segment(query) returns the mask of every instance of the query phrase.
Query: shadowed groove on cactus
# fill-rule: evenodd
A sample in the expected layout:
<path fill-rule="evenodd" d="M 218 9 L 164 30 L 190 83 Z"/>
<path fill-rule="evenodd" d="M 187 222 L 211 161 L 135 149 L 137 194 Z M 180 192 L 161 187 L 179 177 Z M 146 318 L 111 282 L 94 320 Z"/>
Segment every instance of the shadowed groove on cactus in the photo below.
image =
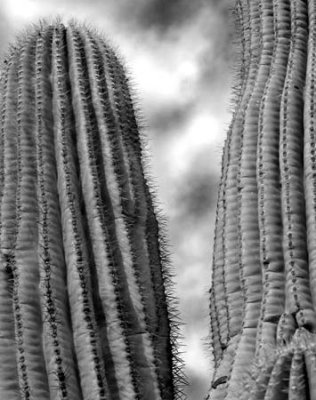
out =
<path fill-rule="evenodd" d="M 210 314 L 215 370 L 208 398 L 217 400 L 238 398 L 256 400 L 316 398 L 315 380 L 316 366 L 316 338 L 315 243 L 316 227 L 315 208 L 316 166 L 315 143 L 315 69 L 316 63 L 315 20 L 315 2 L 311 0 L 260 0 L 256 1 L 238 0 L 236 6 L 240 45 L 240 72 L 237 76 L 234 113 L 225 144 L 222 162 L 222 173 L 218 196 L 213 259 L 213 280 L 210 292 Z M 234 285 L 228 285 L 234 276 Z M 243 309 L 241 314 L 239 303 Z"/>
<path fill-rule="evenodd" d="M 0 397 L 14 399 L 155 399 L 165 400 L 183 398 L 182 387 L 185 382 L 177 349 L 178 342 L 176 304 L 172 294 L 172 283 L 162 224 L 157 218 L 153 192 L 144 169 L 146 158 L 125 71 L 119 58 L 103 38 L 91 30 L 74 22 L 65 25 L 58 21 L 52 23 L 44 22 L 32 29 L 12 47 L 3 60 L 1 87 L 0 229 L 1 251 L 0 287 L 1 291 L 0 313 L 1 325 L 0 348 Z"/>

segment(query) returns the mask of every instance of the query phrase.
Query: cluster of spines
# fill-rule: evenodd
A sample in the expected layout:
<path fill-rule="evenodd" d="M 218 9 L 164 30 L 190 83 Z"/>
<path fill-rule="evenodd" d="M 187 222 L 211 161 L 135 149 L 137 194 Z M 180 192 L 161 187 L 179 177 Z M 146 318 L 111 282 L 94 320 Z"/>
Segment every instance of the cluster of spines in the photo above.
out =
<path fill-rule="evenodd" d="M 289 395 L 297 399 L 314 393 L 315 388 L 311 378 L 314 371 L 316 318 L 315 271 L 313 260 L 315 252 L 315 195 L 315 175 L 312 171 L 316 164 L 313 121 L 314 117 L 315 24 L 314 2 L 302 0 L 275 0 L 261 1 L 238 0 L 236 4 L 241 43 L 241 62 L 234 113 L 224 149 L 218 201 L 213 262 L 213 282 L 210 299 L 211 327 L 215 360 L 215 370 L 209 399 L 271 399 Z"/>
<path fill-rule="evenodd" d="M 27 33 L 4 59 L 1 83 L 1 193 L 0 222 L 1 258 L 0 353 L 0 390 L 1 398 L 31 399 L 36 398 L 89 399 L 182 399 L 183 374 L 177 352 L 176 317 L 163 233 L 157 219 L 153 198 L 143 166 L 144 160 L 143 148 L 124 67 L 112 48 L 98 35 L 84 27 L 69 22 L 67 27 L 58 22 L 53 24 L 44 23 Z"/>

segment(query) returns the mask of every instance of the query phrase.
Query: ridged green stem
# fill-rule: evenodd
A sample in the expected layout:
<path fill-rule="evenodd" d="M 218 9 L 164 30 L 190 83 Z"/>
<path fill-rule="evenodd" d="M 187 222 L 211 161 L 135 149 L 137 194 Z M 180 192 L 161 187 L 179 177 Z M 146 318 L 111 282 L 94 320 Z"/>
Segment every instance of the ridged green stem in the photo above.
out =
<path fill-rule="evenodd" d="M 144 157 L 138 126 L 124 68 L 114 51 L 98 34 L 74 23 L 65 26 L 59 22 L 53 24 L 45 23 L 32 29 L 12 47 L 3 63 L 1 83 L 0 226 L 0 399 L 139 400 L 170 400 L 182 398 L 183 371 L 177 354 L 176 315 L 171 293 L 172 287 L 164 239 L 156 214 L 152 196 L 143 167 Z"/>
<path fill-rule="evenodd" d="M 214 244 L 213 275 L 210 304 L 213 347 L 216 363 L 209 399 L 247 399 L 258 400 L 315 398 L 316 346 L 315 244 L 316 230 L 315 216 L 316 158 L 314 123 L 315 111 L 315 28 L 315 2 L 302 0 L 260 0 L 256 2 L 236 1 L 236 8 L 240 26 L 241 71 L 249 70 L 247 80 L 240 74 L 235 86 L 241 88 L 241 96 L 235 96 L 235 110 L 226 141 L 222 163 L 222 176 L 219 191 Z M 244 45 L 245 29 L 250 30 L 250 52 Z M 237 317 L 241 315 L 237 330 L 230 329 Z M 234 227 L 234 237 L 227 228 L 231 222 Z M 227 244 L 221 251 L 217 245 L 222 241 Z M 234 286 L 229 286 L 230 279 L 234 279 Z M 242 304 L 242 314 L 236 304 Z M 246 25 L 247 17 L 250 21 L 250 28 Z M 227 143 L 237 143 L 228 147 Z"/>

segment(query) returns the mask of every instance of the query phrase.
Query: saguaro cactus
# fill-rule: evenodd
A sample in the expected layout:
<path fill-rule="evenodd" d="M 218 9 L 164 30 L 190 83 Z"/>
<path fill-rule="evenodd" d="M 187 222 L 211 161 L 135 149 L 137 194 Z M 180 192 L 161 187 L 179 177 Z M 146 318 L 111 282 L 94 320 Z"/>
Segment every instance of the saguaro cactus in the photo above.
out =
<path fill-rule="evenodd" d="M 215 371 L 208 399 L 316 399 L 316 179 L 315 76 L 316 54 L 316 4 L 314 0 L 238 0 L 236 4 L 237 20 L 241 35 L 241 65 L 235 98 L 235 109 L 224 149 L 217 210 L 213 266 L 213 282 L 210 294 L 211 327 L 215 362 Z"/>
<path fill-rule="evenodd" d="M 153 205 L 152 195 L 143 171 L 143 152 L 124 68 L 113 50 L 101 37 L 84 27 L 71 23 L 66 26 L 59 22 L 53 24 L 43 23 L 27 32 L 10 50 L 3 61 L 1 81 L 0 196 L 0 399 L 91 399 L 154 399 L 167 400 L 181 397 L 181 375 L 176 346 L 176 322 L 166 250 Z"/>

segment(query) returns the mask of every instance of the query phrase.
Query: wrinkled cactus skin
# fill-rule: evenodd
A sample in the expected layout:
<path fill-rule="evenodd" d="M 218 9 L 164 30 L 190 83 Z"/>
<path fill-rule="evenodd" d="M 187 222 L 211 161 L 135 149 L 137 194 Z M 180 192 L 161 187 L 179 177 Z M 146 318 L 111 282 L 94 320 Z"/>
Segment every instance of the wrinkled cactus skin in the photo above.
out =
<path fill-rule="evenodd" d="M 208 400 L 229 400 L 316 399 L 316 164 L 316 85 L 316 2 L 311 0 L 237 0 L 236 5 L 236 20 L 240 38 L 239 70 L 234 95 L 234 111 L 223 152 L 221 177 L 218 195 L 210 299 L 211 332 L 215 369 Z"/>
<path fill-rule="evenodd" d="M 163 400 L 180 399 L 182 374 L 177 354 L 175 313 L 165 240 L 154 208 L 152 191 L 143 170 L 144 154 L 127 78 L 121 61 L 105 40 L 95 32 L 74 22 L 67 24 L 58 21 L 33 27 L 12 46 L 3 60 L 1 76 L 0 203 L 0 398 L 8 400 L 28 399 L 33 400 L 57 399 L 80 400 Z"/>

